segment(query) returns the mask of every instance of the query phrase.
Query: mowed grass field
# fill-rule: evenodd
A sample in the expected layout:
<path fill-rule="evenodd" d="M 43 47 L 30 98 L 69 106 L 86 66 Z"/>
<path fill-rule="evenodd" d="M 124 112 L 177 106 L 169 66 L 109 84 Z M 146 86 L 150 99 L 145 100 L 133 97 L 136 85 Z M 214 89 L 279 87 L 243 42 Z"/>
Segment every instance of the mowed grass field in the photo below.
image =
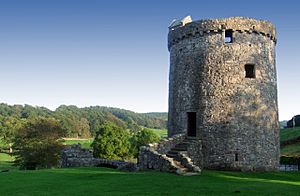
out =
<path fill-rule="evenodd" d="M 181 176 L 174 174 L 155 172 L 135 172 L 137 173 L 121 172 L 113 169 L 103 168 L 77 168 L 73 169 L 53 169 L 33 171 L 20 171 L 16 170 L 8 172 L 4 172 L 0 173 L 0 192 L 2 196 L 21 195 L 28 195 L 30 196 L 41 195 L 134 195 L 231 195 L 235 194 L 242 195 L 299 195 L 300 185 L 300 173 L 296 172 L 290 173 L 279 172 L 267 173 L 250 173 L 232 172 L 210 171 L 204 171 L 200 176 Z"/>
<path fill-rule="evenodd" d="M 91 147 L 92 141 L 93 143 L 93 138 L 89 139 L 72 139 L 64 140 L 63 143 L 64 145 L 68 145 L 79 144 L 77 143 L 81 144 L 81 147 L 84 148 L 90 149 Z"/>
<path fill-rule="evenodd" d="M 150 129 L 155 133 L 161 138 L 166 138 L 168 134 L 167 135 L 167 130 L 165 129 Z"/>
<path fill-rule="evenodd" d="M 21 171 L 11 165 L 14 158 L 6 154 L 0 153 L 0 195 L 3 196 L 12 196 L 59 195 L 70 195 L 74 196 L 97 195 L 136 195 L 140 196 L 145 195 L 178 195 L 183 196 L 188 195 L 293 195 L 291 196 L 300 195 L 300 172 L 264 172 L 260 173 L 217 171 L 204 170 L 201 175 L 195 176 L 181 176 L 174 174 L 151 171 L 143 172 L 121 172 L 115 169 L 101 168 L 79 168 L 57 169 L 50 169 L 30 171 Z M 64 144 L 68 145 L 79 142 L 89 146 L 92 140 L 66 140 Z M 10 170 L 5 172 L 1 172 L 3 170 Z M 298 149 L 294 147 L 291 149 Z"/>
<path fill-rule="evenodd" d="M 299 140 L 296 139 L 300 137 L 300 127 L 296 127 L 294 128 L 289 128 L 281 129 L 280 134 L 280 142 L 283 143 L 290 142 L 290 144 L 285 145 L 281 145 L 281 155 L 288 156 L 295 156 L 299 157 L 300 155 L 300 144 Z"/>
<path fill-rule="evenodd" d="M 300 137 L 300 127 L 296 127 L 294 128 L 289 128 L 281 129 L 280 134 L 280 141 L 283 142 L 294 139 Z"/>
<path fill-rule="evenodd" d="M 14 159 L 13 157 L 9 155 L 4 153 L 0 153 L 0 173 L 3 170 L 10 170 L 14 169 L 12 170 L 18 169 L 12 166 L 12 161 L 13 163 Z M 1 196 L 1 191 L 0 194 Z"/>

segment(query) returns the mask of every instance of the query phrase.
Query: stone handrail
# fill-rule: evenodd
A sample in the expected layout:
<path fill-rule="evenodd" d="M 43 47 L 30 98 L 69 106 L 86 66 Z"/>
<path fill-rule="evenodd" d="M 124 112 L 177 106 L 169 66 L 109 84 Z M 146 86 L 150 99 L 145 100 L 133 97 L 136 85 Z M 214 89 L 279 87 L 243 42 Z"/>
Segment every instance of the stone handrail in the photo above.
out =
<path fill-rule="evenodd" d="M 167 152 L 171 150 L 171 148 L 175 147 L 175 145 L 181 143 L 185 138 L 185 134 L 177 134 L 179 135 L 174 135 L 173 137 L 161 140 L 159 143 L 155 143 L 149 144 L 140 148 L 139 156 L 138 165 L 139 170 L 144 170 L 151 169 L 168 172 L 176 172 L 181 169 L 175 164 L 175 163 L 173 159 L 166 156 Z"/>
<path fill-rule="evenodd" d="M 163 139 L 158 143 L 154 143 L 146 145 L 148 147 L 153 150 L 158 152 L 160 154 L 167 154 L 167 152 L 171 150 L 171 148 L 175 147 L 175 145 L 180 143 L 185 139 L 186 135 L 184 134 L 177 134 L 172 137 Z"/>
<path fill-rule="evenodd" d="M 174 160 L 170 158 L 165 155 L 166 154 L 161 154 L 154 150 L 153 148 L 145 146 L 142 146 L 140 149 L 138 162 L 138 166 L 139 170 L 145 170 L 152 169 L 160 171 L 169 172 L 175 172 L 179 169 L 177 165 L 175 165 Z"/>
<path fill-rule="evenodd" d="M 189 158 L 186 154 L 182 153 L 179 153 L 178 158 L 183 166 L 187 168 L 191 171 L 196 172 L 201 172 L 201 170 L 198 166 L 194 165 L 191 159 L 192 158 Z"/>

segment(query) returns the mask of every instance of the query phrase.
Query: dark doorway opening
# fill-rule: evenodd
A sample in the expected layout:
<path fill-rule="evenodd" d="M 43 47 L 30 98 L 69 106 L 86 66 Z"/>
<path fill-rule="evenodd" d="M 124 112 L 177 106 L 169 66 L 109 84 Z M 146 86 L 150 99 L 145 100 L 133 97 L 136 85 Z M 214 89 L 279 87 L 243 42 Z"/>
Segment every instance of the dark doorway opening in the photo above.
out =
<path fill-rule="evenodd" d="M 255 65 L 253 64 L 246 64 L 245 67 L 245 77 L 248 78 L 255 78 Z"/>
<path fill-rule="evenodd" d="M 192 137 L 196 137 L 196 112 L 187 112 L 187 135 Z"/>

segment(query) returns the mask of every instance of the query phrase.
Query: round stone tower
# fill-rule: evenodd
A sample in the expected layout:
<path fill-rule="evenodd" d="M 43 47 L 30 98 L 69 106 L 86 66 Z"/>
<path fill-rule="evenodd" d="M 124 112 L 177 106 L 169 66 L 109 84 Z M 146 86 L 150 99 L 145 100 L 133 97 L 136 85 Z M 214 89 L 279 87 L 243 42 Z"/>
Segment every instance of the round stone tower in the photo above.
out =
<path fill-rule="evenodd" d="M 204 168 L 243 170 L 276 170 L 279 165 L 279 131 L 275 58 L 276 33 L 275 27 L 267 21 L 238 17 L 222 19 L 216 19 L 182 22 L 174 21 L 169 28 L 168 45 L 170 53 L 169 102 L 168 136 L 172 136 L 179 133 L 186 133 L 188 137 L 201 144 L 201 156 L 195 156 L 195 152 L 188 152 L 196 163 L 201 163 Z"/>

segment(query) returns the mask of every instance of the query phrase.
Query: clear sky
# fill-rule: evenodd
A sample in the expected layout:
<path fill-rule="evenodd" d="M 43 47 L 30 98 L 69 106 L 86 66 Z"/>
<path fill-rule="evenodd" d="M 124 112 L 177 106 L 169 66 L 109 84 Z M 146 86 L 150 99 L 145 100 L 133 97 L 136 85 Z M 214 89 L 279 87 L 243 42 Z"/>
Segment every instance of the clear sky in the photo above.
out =
<path fill-rule="evenodd" d="M 295 1 L 258 1 L 254 0 L 248 1 L 237 0 L 223 1 L 204 1 L 196 0 L 182 1 L 153 0 L 149 1 L 117 0 L 102 1 L 87 0 L 0 0 L 0 81 L 1 87 L 0 102 L 12 104 L 27 104 L 43 106 L 53 109 L 62 104 L 83 106 L 98 105 L 120 107 L 138 112 L 167 111 L 168 103 L 168 79 L 169 57 L 167 46 L 167 40 L 168 26 L 172 19 L 191 15 L 193 19 L 217 18 L 235 16 L 244 16 L 268 20 L 276 25 L 278 33 L 277 56 L 277 63 L 279 98 L 279 112 L 280 120 L 289 119 L 296 114 L 300 114 L 300 50 L 296 48 L 300 46 L 300 4 Z"/>

